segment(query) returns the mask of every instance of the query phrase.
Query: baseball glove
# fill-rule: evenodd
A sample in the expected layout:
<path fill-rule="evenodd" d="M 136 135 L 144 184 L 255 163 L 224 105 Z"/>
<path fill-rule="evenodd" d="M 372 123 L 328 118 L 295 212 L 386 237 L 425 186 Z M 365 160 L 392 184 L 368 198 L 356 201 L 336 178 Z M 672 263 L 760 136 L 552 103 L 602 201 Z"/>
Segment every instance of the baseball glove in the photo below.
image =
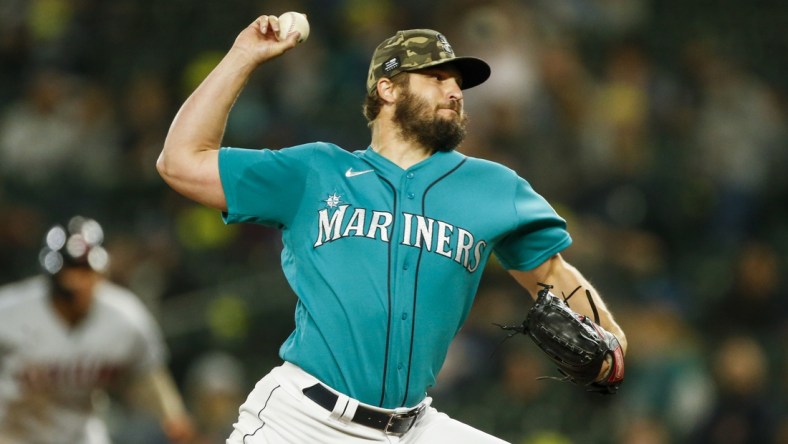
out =
<path fill-rule="evenodd" d="M 598 314 L 590 292 L 585 290 L 595 315 L 595 322 L 571 310 L 566 302 L 577 290 L 562 299 L 552 294 L 550 285 L 540 284 L 543 288 L 538 292 L 536 300 L 521 325 L 511 326 L 498 325 L 503 329 L 512 331 L 509 337 L 522 333 L 528 335 L 533 341 L 557 366 L 563 377 L 554 379 L 564 380 L 586 387 L 590 391 L 608 394 L 616 394 L 624 376 L 624 363 L 622 349 L 616 337 L 599 326 Z M 606 359 L 610 365 L 610 370 L 601 380 L 597 380 Z"/>

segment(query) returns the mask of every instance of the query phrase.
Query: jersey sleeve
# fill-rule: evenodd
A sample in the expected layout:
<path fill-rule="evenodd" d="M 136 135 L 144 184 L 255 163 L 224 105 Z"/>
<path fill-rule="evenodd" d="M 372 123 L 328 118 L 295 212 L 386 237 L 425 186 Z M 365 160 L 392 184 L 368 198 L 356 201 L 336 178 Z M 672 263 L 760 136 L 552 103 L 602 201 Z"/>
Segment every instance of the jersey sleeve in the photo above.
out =
<path fill-rule="evenodd" d="M 263 150 L 223 147 L 219 153 L 219 166 L 220 176 L 228 208 L 223 216 L 225 223 L 251 222 L 278 227 L 288 226 L 296 212 L 305 188 L 306 179 L 311 169 L 310 164 L 315 151 L 314 143 L 279 150 L 261 149 Z"/>
<path fill-rule="evenodd" d="M 95 289 L 96 322 L 91 328 L 91 332 L 105 336 L 103 342 L 111 345 L 114 341 L 117 355 L 121 356 L 130 375 L 135 377 L 145 374 L 158 367 L 165 365 L 168 358 L 168 352 L 163 333 L 153 314 L 139 297 L 131 291 L 107 280 L 102 280 Z"/>
<path fill-rule="evenodd" d="M 161 329 L 153 316 L 144 305 L 141 301 L 135 301 L 134 308 L 133 323 L 137 331 L 138 336 L 138 340 L 136 348 L 136 358 L 133 365 L 132 373 L 136 375 L 143 375 L 155 369 L 166 365 L 168 357 L 168 350 Z"/>
<path fill-rule="evenodd" d="M 558 215 L 552 207 L 542 196 L 535 192 L 527 181 L 518 177 L 515 185 L 514 196 L 514 212 L 515 222 L 513 230 L 497 244 L 494 250 L 495 255 L 506 269 L 523 270 L 530 270 L 540 265 L 550 257 L 571 245 L 572 240 L 566 228 L 566 221 Z"/>

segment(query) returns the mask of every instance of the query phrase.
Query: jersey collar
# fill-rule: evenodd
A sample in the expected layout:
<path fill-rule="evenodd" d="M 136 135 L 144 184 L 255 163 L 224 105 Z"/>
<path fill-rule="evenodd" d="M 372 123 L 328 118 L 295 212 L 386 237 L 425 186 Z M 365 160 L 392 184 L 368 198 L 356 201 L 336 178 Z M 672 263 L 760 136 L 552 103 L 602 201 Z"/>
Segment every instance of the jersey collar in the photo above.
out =
<path fill-rule="evenodd" d="M 431 175 L 438 175 L 451 169 L 467 157 L 455 150 L 447 152 L 437 152 L 425 159 L 407 169 L 403 169 L 368 146 L 366 150 L 362 150 L 355 152 L 358 156 L 369 164 L 381 175 L 389 180 L 398 181 L 404 175 L 410 173 L 427 173 Z"/>

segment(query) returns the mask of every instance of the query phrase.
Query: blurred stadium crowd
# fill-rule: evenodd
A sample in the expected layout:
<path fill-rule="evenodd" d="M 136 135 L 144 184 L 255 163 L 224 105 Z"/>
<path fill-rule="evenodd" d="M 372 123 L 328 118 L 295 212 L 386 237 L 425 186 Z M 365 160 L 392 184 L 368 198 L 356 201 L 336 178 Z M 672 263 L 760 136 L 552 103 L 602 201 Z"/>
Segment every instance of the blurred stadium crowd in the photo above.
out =
<path fill-rule="evenodd" d="M 489 265 L 471 318 L 455 342 L 434 394 L 439 409 L 517 444 L 609 443 L 788 443 L 788 263 L 788 162 L 786 112 L 788 85 L 788 9 L 783 2 L 605 0 L 305 1 L 1 0 L 0 9 L 0 284 L 37 273 L 37 256 L 46 227 L 79 212 L 103 222 L 112 259 L 111 278 L 137 292 L 159 317 L 171 350 L 171 365 L 203 432 L 201 443 L 223 442 L 247 391 L 277 360 L 275 352 L 292 327 L 293 298 L 278 269 L 279 241 L 276 231 L 254 226 L 223 226 L 218 213 L 195 206 L 167 189 L 153 168 L 169 123 L 181 102 L 216 63 L 240 30 L 261 13 L 307 12 L 312 26 L 310 40 L 258 72 L 233 110 L 225 138 L 226 145 L 277 148 L 314 140 L 332 141 L 352 150 L 366 148 L 369 134 L 360 111 L 369 57 L 376 44 L 399 28 L 426 27 L 441 30 L 459 53 L 483 57 L 493 67 L 491 81 L 465 93 L 471 132 L 461 151 L 503 162 L 519 172 L 565 216 L 576 243 L 565 254 L 602 292 L 629 338 L 627 379 L 617 397 L 602 397 L 559 382 L 535 378 L 556 373 L 523 336 L 510 339 L 492 323 L 519 323 L 527 310 L 527 297 L 495 262 Z M 132 407 L 116 406 L 108 412 L 120 443 L 148 442 Z"/>

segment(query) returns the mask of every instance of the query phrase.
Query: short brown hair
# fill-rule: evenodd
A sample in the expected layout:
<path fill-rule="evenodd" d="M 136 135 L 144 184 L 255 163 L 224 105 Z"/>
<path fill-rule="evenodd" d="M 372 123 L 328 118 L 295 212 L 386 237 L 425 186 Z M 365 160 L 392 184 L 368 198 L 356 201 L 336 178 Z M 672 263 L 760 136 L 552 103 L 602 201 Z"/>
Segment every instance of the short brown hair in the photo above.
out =
<path fill-rule="evenodd" d="M 368 93 L 364 99 L 363 108 L 363 113 L 369 125 L 376 119 L 384 103 L 377 93 L 377 88 Z M 390 78 L 392 82 L 396 87 L 407 88 L 409 84 L 409 75 L 406 73 L 401 73 Z"/>

